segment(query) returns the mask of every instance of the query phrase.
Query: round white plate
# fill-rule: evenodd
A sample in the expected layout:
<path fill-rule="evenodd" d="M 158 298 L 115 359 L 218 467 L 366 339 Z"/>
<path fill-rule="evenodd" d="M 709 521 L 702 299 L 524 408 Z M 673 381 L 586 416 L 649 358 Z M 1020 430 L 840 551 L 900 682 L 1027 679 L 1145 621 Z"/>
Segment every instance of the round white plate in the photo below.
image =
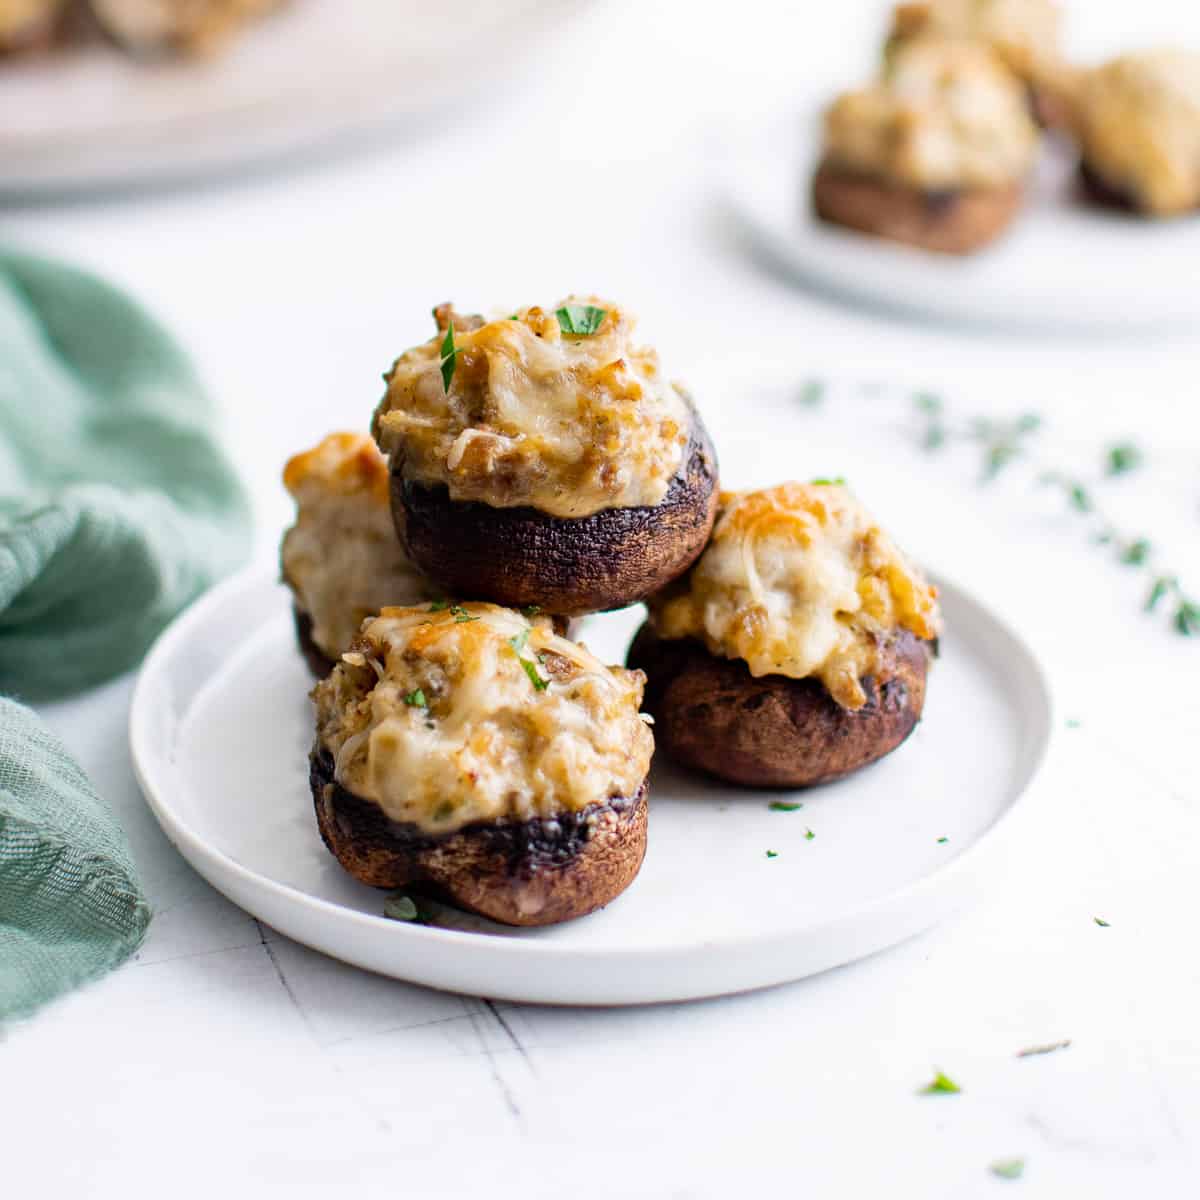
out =
<path fill-rule="evenodd" d="M 140 61 L 107 45 L 74 46 L 57 53 L 0 62 L 0 194 L 78 190 L 255 166 L 266 159 L 426 114 L 474 95 L 541 47 L 543 34 L 559 27 L 582 6 L 582 0 L 457 0 L 452 9 L 418 0 L 297 0 L 246 30 L 216 57 L 193 61 Z"/>
<path fill-rule="evenodd" d="M 1194 279 L 1186 264 L 1200 260 L 1200 217 L 1154 222 L 1080 204 L 1074 196 L 1074 163 L 1064 146 L 1047 143 L 1024 209 L 1001 240 L 971 256 L 946 256 L 900 245 L 823 223 L 812 214 L 808 189 L 817 158 L 819 132 L 811 115 L 741 132 L 725 141 L 721 164 L 721 184 L 755 247 L 773 267 L 793 279 L 859 303 L 951 322 L 999 325 L 1030 331 L 1145 329 L 1188 324 L 1200 318 Z"/>
<path fill-rule="evenodd" d="M 211 592 L 165 631 L 143 667 L 131 708 L 131 753 L 143 790 L 164 832 L 199 873 L 234 902 L 295 940 L 359 966 L 433 987 L 523 1002 L 617 1004 L 686 999 L 739 991 L 795 979 L 866 955 L 914 935 L 1004 880 L 1020 819 L 1047 751 L 1052 725 L 1049 689 L 1030 650 L 982 606 L 955 586 L 942 584 L 947 630 L 931 680 L 925 720 L 907 743 L 887 759 L 838 784 L 798 793 L 739 790 L 655 763 L 652 775 L 649 849 L 641 872 L 628 891 L 599 913 L 557 927 L 516 931 L 443 908 L 436 928 L 383 919 L 384 894 L 354 882 L 325 850 L 317 833 L 307 779 L 307 753 L 313 736 L 308 674 L 295 646 L 288 593 L 267 574 L 246 573 Z M 617 663 L 640 619 L 641 608 L 589 619 L 582 636 L 601 656 Z M 795 812 L 771 811 L 771 801 L 800 802 Z"/>

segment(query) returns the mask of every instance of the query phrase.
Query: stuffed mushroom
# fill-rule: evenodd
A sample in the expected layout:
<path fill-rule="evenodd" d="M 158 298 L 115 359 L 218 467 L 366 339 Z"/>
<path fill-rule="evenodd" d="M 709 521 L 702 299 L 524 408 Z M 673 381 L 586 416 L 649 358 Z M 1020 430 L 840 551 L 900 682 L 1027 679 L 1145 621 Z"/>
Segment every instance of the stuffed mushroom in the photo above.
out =
<path fill-rule="evenodd" d="M 368 623 L 328 677 L 316 686 L 317 733 L 310 760 L 311 786 L 319 830 L 328 848 L 351 875 L 371 886 L 420 891 L 506 924 L 545 925 L 583 915 L 611 901 L 634 880 L 643 859 L 646 841 L 648 770 L 654 742 L 640 709 L 644 680 L 642 673 L 604 665 L 583 647 L 556 634 L 551 620 L 484 603 L 440 604 L 386 609 Z"/>
<path fill-rule="evenodd" d="M 315 674 L 325 676 L 359 631 L 363 621 L 386 605 L 407 605 L 436 597 L 436 590 L 409 561 L 397 537 L 391 515 L 387 464 L 369 435 L 343 432 L 328 435 L 316 446 L 291 458 L 284 468 L 284 485 L 297 503 L 296 523 L 285 533 L 281 548 L 282 578 L 293 593 L 293 614 L 301 650 Z"/>
<path fill-rule="evenodd" d="M 480 596 L 515 607 L 533 604 L 566 616 L 620 607 L 640 600 L 684 571 L 702 550 L 712 525 L 717 496 L 717 458 L 699 415 L 683 390 L 663 376 L 655 351 L 633 344 L 634 319 L 613 304 L 573 299 L 551 310 L 527 308 L 495 321 L 457 314 L 447 305 L 435 309 L 437 336 L 399 357 L 387 376 L 387 391 L 374 417 L 373 432 L 391 464 L 393 509 L 398 531 L 413 561 L 450 594 Z"/>
<path fill-rule="evenodd" d="M 812 204 L 821 220 L 942 253 L 969 253 L 991 242 L 1005 230 L 1019 210 L 1038 147 L 1038 135 L 1019 82 L 984 47 L 968 42 L 919 39 L 903 44 L 890 57 L 881 78 L 871 86 L 841 95 L 825 114 L 823 155 L 812 184 Z"/>
<path fill-rule="evenodd" d="M 723 494 L 712 541 L 690 573 L 650 601 L 650 616 L 631 646 L 628 662 L 647 673 L 646 708 L 654 716 L 657 745 L 678 762 L 743 785 L 800 787 L 821 783 L 850 773 L 892 751 L 909 735 L 922 714 L 927 673 L 941 625 L 935 592 L 842 484 L 786 484 L 759 491 Z"/>
<path fill-rule="evenodd" d="M 0 0 L 0 54 L 18 52 L 48 45 L 54 42 L 67 8 L 66 0 Z"/>
<path fill-rule="evenodd" d="M 1127 54 L 1097 68 L 1080 72 L 1071 97 L 1071 129 L 1080 146 L 1082 180 L 1089 196 L 1097 202 L 1118 207 L 1144 217 L 1166 218 L 1195 212 L 1200 206 L 1200 54 L 1177 48 Z"/>

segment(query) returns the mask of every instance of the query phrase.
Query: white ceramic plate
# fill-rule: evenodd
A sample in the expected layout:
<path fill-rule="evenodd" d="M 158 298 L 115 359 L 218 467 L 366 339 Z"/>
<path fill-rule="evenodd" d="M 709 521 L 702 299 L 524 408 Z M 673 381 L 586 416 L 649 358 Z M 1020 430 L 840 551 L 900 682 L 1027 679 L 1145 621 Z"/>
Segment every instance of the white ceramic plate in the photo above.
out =
<path fill-rule="evenodd" d="M 139 61 L 107 45 L 74 47 L 55 54 L 0 62 L 0 193 L 70 191 L 255 166 L 270 158 L 423 115 L 481 91 L 541 48 L 543 34 L 559 27 L 582 6 L 582 0 L 457 0 L 452 9 L 416 0 L 295 0 L 288 7 L 248 29 L 219 55 L 199 61 Z"/>
<path fill-rule="evenodd" d="M 818 222 L 811 211 L 807 192 L 817 156 L 818 132 L 810 115 L 738 132 L 724 141 L 720 183 L 758 251 L 786 276 L 862 304 L 959 323 L 982 323 L 1036 331 L 1144 329 L 1184 325 L 1200 319 L 1194 276 L 1183 265 L 1200 260 L 1200 217 L 1157 223 L 1082 205 L 1074 197 L 1074 164 L 1064 147 L 1047 144 L 1025 208 L 1004 237 L 978 253 L 962 257 L 937 255 Z"/>
<path fill-rule="evenodd" d="M 925 720 L 906 744 L 884 761 L 840 783 L 800 794 L 737 790 L 655 763 L 651 783 L 650 846 L 641 873 L 627 892 L 601 912 L 554 928 L 517 931 L 444 910 L 450 928 L 406 925 L 382 918 L 383 893 L 358 884 L 342 871 L 318 837 L 307 782 L 307 754 L 312 737 L 308 674 L 295 646 L 288 593 L 267 574 L 250 573 L 215 589 L 165 631 L 145 664 L 131 707 L 131 752 L 143 789 L 165 833 L 199 872 L 232 900 L 288 936 L 347 962 L 425 985 L 523 1002 L 617 1004 L 686 999 L 750 989 L 805 976 L 864 956 L 915 934 L 1003 881 L 1023 809 L 1046 755 L 1052 724 L 1050 696 L 1042 672 L 1024 643 L 957 587 L 942 585 L 947 626 L 942 656 L 932 673 Z M 641 608 L 589 619 L 583 637 L 604 658 L 621 661 Z M 800 801 L 799 812 L 771 811 L 771 800 Z"/>

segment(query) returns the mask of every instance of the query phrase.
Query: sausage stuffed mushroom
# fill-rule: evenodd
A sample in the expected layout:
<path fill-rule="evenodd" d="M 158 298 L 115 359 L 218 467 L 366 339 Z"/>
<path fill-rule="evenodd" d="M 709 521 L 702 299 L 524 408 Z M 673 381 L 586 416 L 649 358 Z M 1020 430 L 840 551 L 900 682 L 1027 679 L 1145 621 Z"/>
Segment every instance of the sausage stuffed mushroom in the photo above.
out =
<path fill-rule="evenodd" d="M 941 624 L 935 592 L 842 485 L 788 483 L 765 490 L 724 494 L 711 543 L 690 573 L 650 601 L 650 617 L 631 646 L 629 664 L 647 673 L 646 707 L 654 717 L 657 743 L 675 760 L 733 782 L 754 786 L 806 786 L 841 777 L 891 752 L 908 736 L 921 716 L 928 670 Z"/>
<path fill-rule="evenodd" d="M 605 666 L 584 648 L 556 634 L 552 622 L 488 603 L 439 604 L 387 609 L 368 623 L 330 675 L 314 688 L 318 727 L 310 762 L 312 793 L 321 836 L 342 865 L 361 882 L 384 888 L 412 887 L 498 921 L 516 925 L 545 925 L 577 917 L 609 902 L 628 886 L 640 868 L 646 845 L 646 779 L 654 742 L 640 709 L 644 680 L 640 672 Z"/>
<path fill-rule="evenodd" d="M 516 607 L 534 604 L 567 617 L 640 601 L 686 569 L 701 551 L 711 528 L 717 499 L 717 459 L 701 420 L 684 391 L 663 376 L 655 351 L 633 344 L 634 319 L 611 303 L 572 299 L 551 310 L 529 307 L 497 321 L 457 314 L 447 305 L 435 310 L 438 332 L 430 341 L 400 356 L 387 376 L 387 391 L 375 414 L 373 432 L 391 464 L 393 507 L 397 528 L 414 562 L 450 594 L 483 596 Z"/>
<path fill-rule="evenodd" d="M 315 674 L 325 676 L 358 632 L 363 621 L 386 605 L 415 604 L 434 597 L 434 587 L 412 566 L 397 537 L 391 515 L 387 463 L 369 436 L 353 433 L 332 433 L 311 449 L 292 457 L 285 466 L 283 483 L 297 503 L 297 521 L 284 535 L 281 548 L 282 577 L 293 593 L 293 609 L 299 645 Z"/>

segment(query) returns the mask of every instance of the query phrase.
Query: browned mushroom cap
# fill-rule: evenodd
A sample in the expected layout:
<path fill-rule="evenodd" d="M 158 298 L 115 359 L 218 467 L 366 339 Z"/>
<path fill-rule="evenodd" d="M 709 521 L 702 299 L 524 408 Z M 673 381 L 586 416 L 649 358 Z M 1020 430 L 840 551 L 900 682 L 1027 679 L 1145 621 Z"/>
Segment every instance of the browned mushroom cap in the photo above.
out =
<path fill-rule="evenodd" d="M 640 868 L 646 849 L 647 813 L 645 782 L 632 799 L 616 798 L 573 812 L 521 822 L 506 820 L 478 822 L 446 834 L 429 834 L 415 825 L 392 822 L 377 805 L 352 794 L 334 780 L 331 754 L 315 748 L 310 758 L 310 781 L 319 829 L 325 844 L 348 872 L 363 883 L 380 888 L 413 888 L 503 924 L 523 926 L 547 925 L 583 916 L 609 903 L 630 885 Z"/>
<path fill-rule="evenodd" d="M 816 214 L 823 220 L 880 237 L 937 252 L 963 254 L 979 249 L 999 236 L 1013 220 L 1022 203 L 1025 188 L 1019 182 L 1003 186 L 967 188 L 932 192 L 885 182 L 822 163 L 813 180 L 812 198 Z"/>
<path fill-rule="evenodd" d="M 545 611 L 570 616 L 616 608 L 637 602 L 683 573 L 703 551 L 715 518 L 717 503 L 717 456 L 701 419 L 694 413 L 692 432 L 681 467 L 662 501 L 653 507 L 610 508 L 582 518 L 557 518 L 530 507 L 499 508 L 480 503 L 451 501 L 444 486 L 429 487 L 405 482 L 401 465 L 392 463 L 392 505 L 398 531 L 413 562 L 452 596 L 481 596 L 511 607 L 538 605 Z"/>
<path fill-rule="evenodd" d="M 921 717 L 931 645 L 904 630 L 881 650 L 882 670 L 861 680 L 868 702 L 858 710 L 842 709 L 815 678 L 795 679 L 780 675 L 752 676 L 744 660 L 714 656 L 698 639 L 661 639 L 648 623 L 641 628 L 630 649 L 627 664 L 647 672 L 644 708 L 654 716 L 656 745 L 676 761 L 737 784 L 760 787 L 805 787 L 842 777 L 890 753 L 907 738 Z"/>
<path fill-rule="evenodd" d="M 319 678 L 325 677 L 333 670 L 335 662 L 318 647 L 312 637 L 313 621 L 311 616 L 297 605 L 293 604 L 292 611 L 297 640 L 301 652 L 313 674 Z"/>

